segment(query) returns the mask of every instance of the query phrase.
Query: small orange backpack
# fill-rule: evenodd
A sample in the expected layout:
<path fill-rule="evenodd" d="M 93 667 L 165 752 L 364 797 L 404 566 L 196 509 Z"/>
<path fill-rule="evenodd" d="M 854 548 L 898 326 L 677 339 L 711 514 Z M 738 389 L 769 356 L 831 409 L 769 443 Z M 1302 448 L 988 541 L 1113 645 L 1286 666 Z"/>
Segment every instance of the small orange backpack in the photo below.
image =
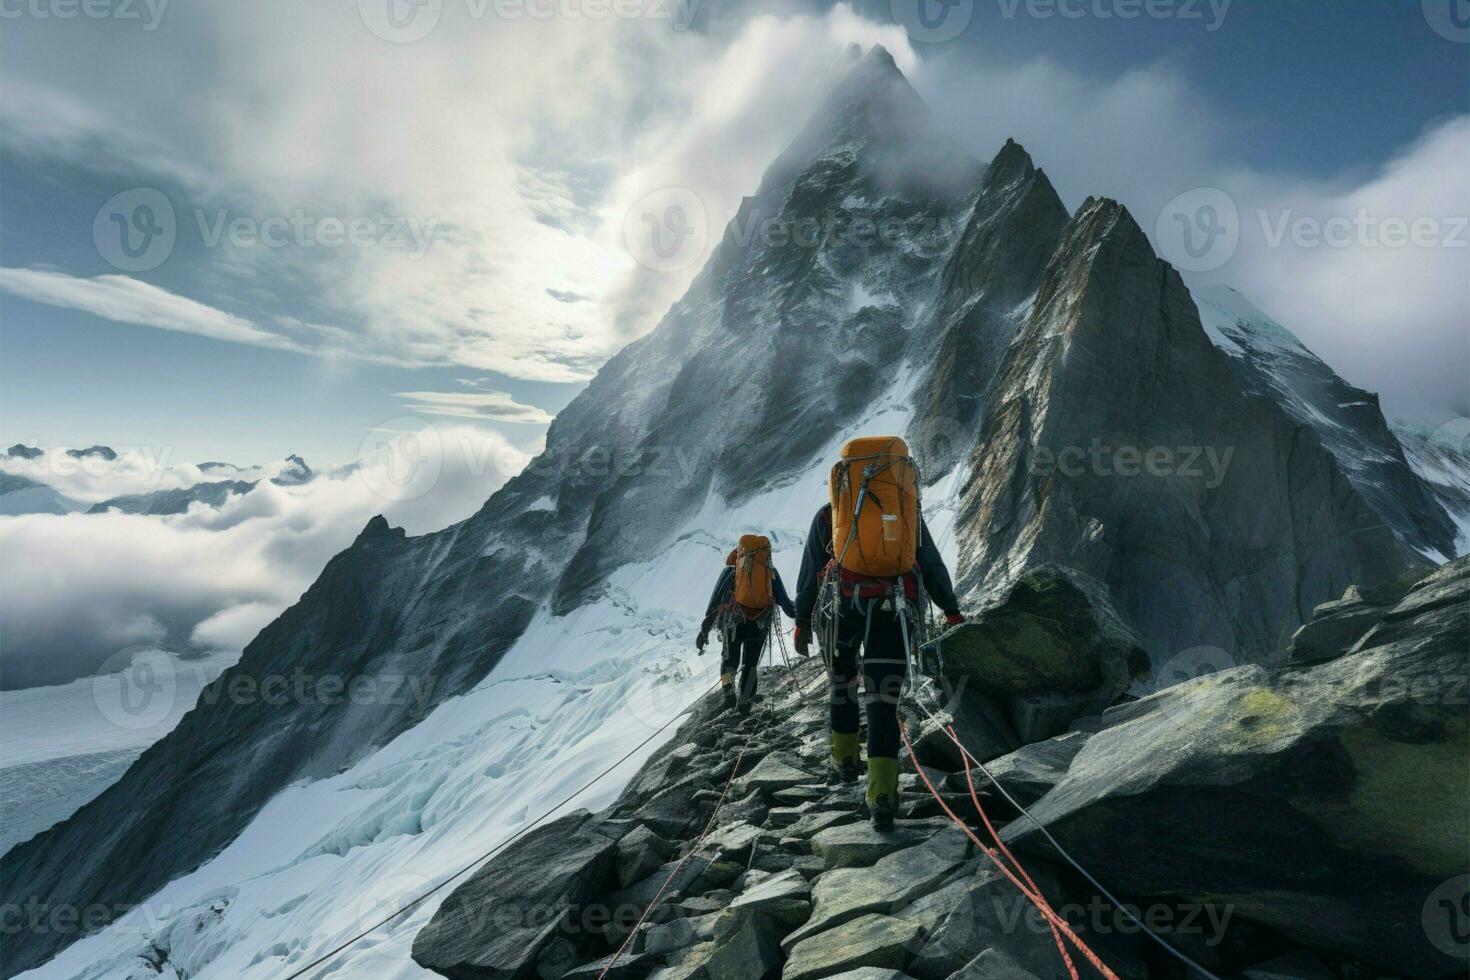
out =
<path fill-rule="evenodd" d="M 752 615 L 762 613 L 773 603 L 773 573 L 771 561 L 771 544 L 767 537 L 759 535 L 741 535 L 735 554 L 734 601 Z"/>

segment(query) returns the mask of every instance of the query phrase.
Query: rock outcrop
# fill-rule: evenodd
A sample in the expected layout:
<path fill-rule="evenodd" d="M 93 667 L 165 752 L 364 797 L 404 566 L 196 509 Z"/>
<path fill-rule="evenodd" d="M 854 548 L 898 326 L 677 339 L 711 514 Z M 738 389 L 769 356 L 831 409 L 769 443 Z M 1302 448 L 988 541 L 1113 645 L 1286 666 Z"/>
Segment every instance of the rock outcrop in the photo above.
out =
<path fill-rule="evenodd" d="M 1470 568 L 1470 557 L 1442 568 L 1419 583 L 1359 635 L 1338 642 L 1335 659 L 1309 667 L 1244 666 L 1184 684 L 1104 713 L 1084 741 L 1068 748 L 1072 761 L 1030 811 L 1089 870 L 1127 895 L 1169 896 L 1224 905 L 1305 945 L 1410 977 L 1441 977 L 1462 969 L 1470 944 L 1446 947 L 1427 926 L 1431 896 L 1467 873 L 1470 833 Z M 1013 823 L 1003 835 L 1028 853 L 1054 856 L 1052 848 L 1029 823 Z"/>
<path fill-rule="evenodd" d="M 1111 606 L 1104 586 L 1086 576 L 1050 563 L 1030 570 L 1014 583 L 1005 597 L 970 621 L 946 632 L 935 644 L 942 651 L 946 676 L 1004 704 L 1012 727 L 1022 744 L 1061 734 L 1075 718 L 1096 713 L 1113 704 L 1128 687 L 1133 677 L 1148 670 L 1148 659 L 1140 639 Z"/>

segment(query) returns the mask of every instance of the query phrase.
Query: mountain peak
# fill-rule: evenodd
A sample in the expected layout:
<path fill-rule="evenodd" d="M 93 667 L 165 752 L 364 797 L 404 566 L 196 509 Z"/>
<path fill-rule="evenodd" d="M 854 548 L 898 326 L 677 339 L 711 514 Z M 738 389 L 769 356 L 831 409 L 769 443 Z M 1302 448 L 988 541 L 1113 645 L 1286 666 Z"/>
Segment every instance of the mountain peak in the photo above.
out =
<path fill-rule="evenodd" d="M 1005 144 L 989 164 L 988 175 L 993 182 L 1005 183 L 1017 178 L 1029 176 L 1036 171 L 1032 158 L 1022 145 L 1008 137 Z"/>

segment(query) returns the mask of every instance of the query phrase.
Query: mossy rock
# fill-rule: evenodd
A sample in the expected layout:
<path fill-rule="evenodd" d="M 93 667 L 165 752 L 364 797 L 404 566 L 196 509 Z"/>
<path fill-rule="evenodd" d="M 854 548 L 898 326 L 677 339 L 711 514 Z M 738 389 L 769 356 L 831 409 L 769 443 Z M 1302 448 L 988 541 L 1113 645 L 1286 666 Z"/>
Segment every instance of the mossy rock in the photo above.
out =
<path fill-rule="evenodd" d="M 1147 658 L 1137 634 L 1121 619 L 1108 600 L 1106 587 L 1096 580 L 1057 565 L 1044 565 L 1028 571 L 1014 584 L 1003 600 L 971 621 L 947 632 L 939 641 L 949 678 L 972 684 L 982 693 L 999 698 L 1045 694 L 1091 694 L 1105 687 L 1121 694 L 1133 673 L 1146 668 Z"/>

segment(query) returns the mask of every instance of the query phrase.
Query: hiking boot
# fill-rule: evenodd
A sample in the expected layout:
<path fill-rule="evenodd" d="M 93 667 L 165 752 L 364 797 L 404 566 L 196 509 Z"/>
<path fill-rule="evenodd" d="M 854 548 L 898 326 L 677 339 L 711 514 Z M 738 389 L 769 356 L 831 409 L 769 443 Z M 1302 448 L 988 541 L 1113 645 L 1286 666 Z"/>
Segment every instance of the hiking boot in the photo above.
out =
<path fill-rule="evenodd" d="M 723 708 L 728 709 L 736 704 L 736 695 L 733 687 L 724 687 L 722 690 L 722 702 Z"/>
<path fill-rule="evenodd" d="M 896 802 L 893 797 L 887 794 L 881 794 L 870 801 L 869 808 L 872 825 L 875 830 L 881 832 L 888 832 L 894 830 L 894 822 L 897 809 Z"/>
<path fill-rule="evenodd" d="M 859 780 L 861 773 L 860 764 L 856 758 L 847 758 L 829 768 L 828 779 L 829 785 L 848 784 L 854 784 Z"/>
<path fill-rule="evenodd" d="M 868 760 L 868 781 L 866 797 L 874 830 L 888 831 L 893 829 L 898 797 L 898 762 L 896 758 L 870 756 Z"/>
<path fill-rule="evenodd" d="M 748 716 L 752 709 L 752 704 L 751 700 L 746 699 L 742 699 L 737 702 L 736 711 L 742 716 Z"/>

